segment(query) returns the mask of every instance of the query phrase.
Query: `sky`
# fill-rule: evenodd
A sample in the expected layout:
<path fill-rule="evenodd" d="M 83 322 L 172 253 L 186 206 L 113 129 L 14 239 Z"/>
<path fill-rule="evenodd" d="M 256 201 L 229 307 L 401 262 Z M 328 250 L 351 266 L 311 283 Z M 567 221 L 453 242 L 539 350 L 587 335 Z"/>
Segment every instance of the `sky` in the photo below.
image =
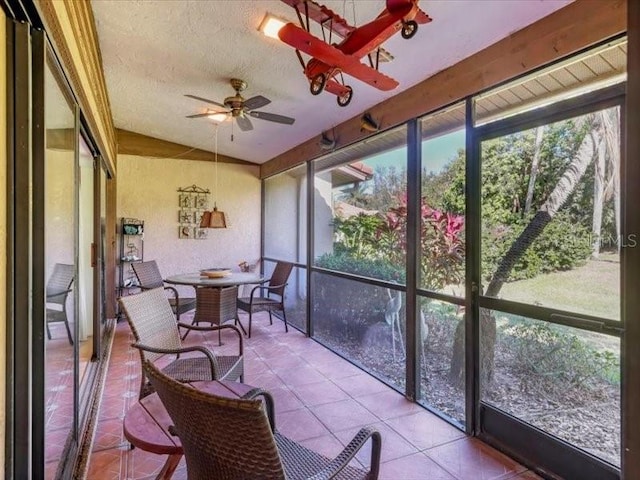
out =
<path fill-rule="evenodd" d="M 460 130 L 438 137 L 429 140 L 422 143 L 422 159 L 423 167 L 429 172 L 439 172 L 452 158 L 456 156 L 458 149 L 465 147 L 465 129 Z M 368 158 L 363 162 L 375 169 L 382 167 L 396 166 L 397 169 L 406 164 L 406 148 L 403 147 Z"/>

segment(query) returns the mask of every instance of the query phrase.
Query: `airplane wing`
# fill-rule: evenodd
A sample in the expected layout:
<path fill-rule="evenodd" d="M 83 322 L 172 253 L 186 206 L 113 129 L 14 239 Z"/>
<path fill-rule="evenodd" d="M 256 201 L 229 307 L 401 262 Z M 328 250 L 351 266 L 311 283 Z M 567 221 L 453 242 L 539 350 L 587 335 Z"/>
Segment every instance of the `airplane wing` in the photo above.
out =
<path fill-rule="evenodd" d="M 353 57 L 345 54 L 336 48 L 315 37 L 308 32 L 292 23 L 288 23 L 280 29 L 278 35 L 281 40 L 294 48 L 303 52 L 313 57 L 330 66 L 339 68 L 343 72 L 356 78 L 372 86 L 381 90 L 391 90 L 399 86 L 397 81 L 362 63 Z"/>
<path fill-rule="evenodd" d="M 420 9 L 418 9 L 414 18 L 415 21 L 419 24 L 424 24 L 428 23 L 432 21 L 432 19 L 430 16 Z"/>
<path fill-rule="evenodd" d="M 281 0 L 301 13 L 302 18 L 306 18 L 306 15 L 324 28 L 331 29 L 341 40 L 346 37 L 356 28 L 348 23 L 346 20 L 330 9 L 323 5 L 321 5 L 312 0 Z M 393 60 L 393 55 L 381 47 L 379 61 L 384 62 Z"/>
<path fill-rule="evenodd" d="M 312 0 L 281 0 L 285 3 L 298 10 L 303 17 L 308 14 L 309 18 L 315 21 L 326 28 L 330 28 L 334 32 L 343 38 L 356 28 L 348 24 L 346 20 L 325 6 L 319 4 Z"/>

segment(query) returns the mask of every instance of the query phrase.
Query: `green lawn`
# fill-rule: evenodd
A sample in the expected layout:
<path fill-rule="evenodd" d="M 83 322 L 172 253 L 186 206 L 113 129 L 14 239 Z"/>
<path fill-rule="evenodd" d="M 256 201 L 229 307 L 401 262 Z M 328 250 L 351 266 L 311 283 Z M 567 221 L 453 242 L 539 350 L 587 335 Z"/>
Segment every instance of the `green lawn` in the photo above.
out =
<path fill-rule="evenodd" d="M 512 282 L 504 285 L 499 296 L 504 299 L 565 310 L 612 319 L 619 320 L 620 316 L 620 266 L 618 256 L 613 254 L 601 254 L 597 260 L 590 260 L 583 266 L 564 272 L 556 272 L 521 281 Z"/>

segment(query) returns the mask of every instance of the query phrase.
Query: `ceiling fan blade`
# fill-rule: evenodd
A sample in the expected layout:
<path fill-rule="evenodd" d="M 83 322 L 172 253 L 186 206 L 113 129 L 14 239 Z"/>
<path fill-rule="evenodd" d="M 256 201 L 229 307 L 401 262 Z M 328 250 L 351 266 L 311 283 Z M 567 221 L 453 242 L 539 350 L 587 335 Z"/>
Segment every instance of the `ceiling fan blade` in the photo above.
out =
<path fill-rule="evenodd" d="M 183 96 L 190 98 L 215 105 L 223 108 L 227 108 L 226 106 L 222 104 L 212 100 L 197 96 L 188 94 L 186 94 Z"/>
<path fill-rule="evenodd" d="M 252 110 L 263 107 L 272 102 L 264 96 L 259 95 L 248 99 L 244 103 L 244 108 L 247 110 Z"/>
<path fill-rule="evenodd" d="M 185 118 L 197 118 L 206 117 L 211 115 L 215 113 L 216 112 L 206 112 L 208 113 L 204 113 L 191 115 L 186 116 Z"/>
<path fill-rule="evenodd" d="M 294 123 L 296 119 L 286 116 L 265 112 L 256 111 L 252 111 L 247 113 L 252 117 L 273 122 L 290 125 Z"/>
<path fill-rule="evenodd" d="M 248 117 L 241 115 L 242 116 L 235 117 L 237 121 L 237 123 L 239 127 L 242 131 L 248 131 L 253 130 L 253 126 L 251 122 Z"/>

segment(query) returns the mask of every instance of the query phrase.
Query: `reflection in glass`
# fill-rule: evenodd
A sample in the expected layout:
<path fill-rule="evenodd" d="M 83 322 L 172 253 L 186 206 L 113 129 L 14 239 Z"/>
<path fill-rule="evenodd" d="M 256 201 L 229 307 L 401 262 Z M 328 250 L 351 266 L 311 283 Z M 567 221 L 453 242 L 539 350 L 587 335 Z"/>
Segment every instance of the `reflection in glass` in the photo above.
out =
<path fill-rule="evenodd" d="M 326 274 L 312 272 L 313 303 L 312 317 L 314 328 L 314 337 L 342 355 L 401 390 L 405 387 L 406 358 L 405 347 L 405 294 L 397 290 L 375 286 Z"/>
<path fill-rule="evenodd" d="M 463 103 L 421 119 L 422 151 L 421 254 L 419 269 L 420 279 L 418 284 L 421 288 L 457 296 L 464 296 L 465 254 L 465 121 L 465 104 Z"/>
<path fill-rule="evenodd" d="M 79 280 L 78 287 L 79 319 L 78 324 L 79 382 L 81 390 L 84 381 L 87 377 L 87 373 L 93 351 L 92 335 L 93 337 L 94 293 L 93 269 L 91 255 L 94 238 L 94 164 L 93 157 L 83 138 L 79 137 L 79 174 L 80 178 L 79 187 L 79 231 L 78 270 Z"/>
<path fill-rule="evenodd" d="M 287 323 L 294 326 L 304 332 L 306 332 L 307 300 L 306 275 L 306 269 L 297 267 L 294 267 L 289 277 L 287 286 L 285 290 L 285 303 Z M 270 278 L 276 265 L 275 262 L 265 261 L 264 266 L 264 272 L 265 278 Z M 277 318 L 282 318 L 282 313 L 274 310 L 273 315 Z M 247 297 L 250 291 L 250 286 L 243 286 Z M 242 296 L 246 296 L 243 292 Z"/>
<path fill-rule="evenodd" d="M 407 157 L 406 144 L 406 128 L 403 126 L 329 155 L 314 162 L 314 260 L 315 266 L 404 284 L 406 248 L 405 241 L 407 211 L 406 198 Z"/>
<path fill-rule="evenodd" d="M 481 144 L 482 166 L 482 271 L 485 295 L 616 320 L 620 319 L 620 247 L 637 239 L 621 237 L 620 208 L 620 113 L 617 107 L 485 141 Z"/>
<path fill-rule="evenodd" d="M 45 170 L 45 267 L 47 279 L 47 337 L 45 345 L 45 455 L 47 478 L 52 478 L 61 459 L 65 443 L 72 432 L 74 424 L 74 346 L 77 328 L 77 320 L 74 307 L 78 290 L 75 261 L 75 147 L 76 143 L 74 113 L 50 69 L 45 69 L 45 117 L 46 137 Z"/>
<path fill-rule="evenodd" d="M 442 301 L 419 297 L 419 324 L 422 348 L 418 352 L 420 356 L 421 384 L 421 396 L 420 401 L 436 409 L 464 425 L 465 421 L 465 395 L 464 316 L 463 307 Z M 456 377 L 452 375 L 452 371 L 460 371 Z M 461 343 L 458 349 L 453 345 L 457 342 Z M 452 368 L 452 363 L 456 363 L 456 368 Z"/>
<path fill-rule="evenodd" d="M 482 309 L 481 316 L 487 319 L 481 332 L 482 358 L 493 357 L 493 379 L 482 386 L 481 400 L 492 405 L 615 465 L 620 465 L 620 342 L 618 338 L 504 313 Z"/>
<path fill-rule="evenodd" d="M 306 263 L 307 223 L 307 211 L 306 164 L 266 179 L 264 183 L 264 252 L 266 257 L 300 263 Z"/>

